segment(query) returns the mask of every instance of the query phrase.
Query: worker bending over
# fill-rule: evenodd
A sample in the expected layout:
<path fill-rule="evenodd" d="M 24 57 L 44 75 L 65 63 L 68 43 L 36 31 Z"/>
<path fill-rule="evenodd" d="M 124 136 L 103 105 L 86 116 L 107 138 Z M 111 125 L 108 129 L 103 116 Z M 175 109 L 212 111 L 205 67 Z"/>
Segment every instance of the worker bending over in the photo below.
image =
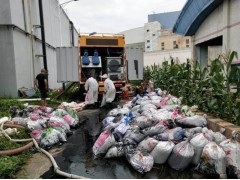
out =
<path fill-rule="evenodd" d="M 111 108 L 112 106 L 112 102 L 114 101 L 116 93 L 116 91 L 113 81 L 109 79 L 107 74 L 103 74 L 105 75 L 100 76 L 104 82 L 104 89 L 105 89 L 102 100 L 101 107 L 105 106 L 107 108 Z"/>
<path fill-rule="evenodd" d="M 96 80 L 92 77 L 91 77 L 89 78 L 88 78 L 85 84 L 85 89 L 87 92 L 86 96 L 85 101 L 86 104 L 84 109 L 92 109 L 94 108 L 96 103 L 97 103 L 98 97 L 98 84 Z"/>

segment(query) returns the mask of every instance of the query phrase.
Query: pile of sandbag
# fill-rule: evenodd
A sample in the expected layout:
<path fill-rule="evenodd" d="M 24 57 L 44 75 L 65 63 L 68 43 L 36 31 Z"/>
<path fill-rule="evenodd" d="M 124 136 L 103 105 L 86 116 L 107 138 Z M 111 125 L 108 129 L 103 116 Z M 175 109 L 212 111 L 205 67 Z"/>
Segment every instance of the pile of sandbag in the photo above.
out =
<path fill-rule="evenodd" d="M 42 148 L 46 148 L 48 149 L 55 145 L 61 144 L 67 141 L 67 137 L 72 134 L 71 128 L 76 128 L 79 124 L 79 118 L 76 112 L 72 109 L 68 107 L 64 109 L 55 109 L 48 107 L 42 107 L 44 106 L 38 107 L 27 106 L 22 110 L 20 110 L 15 107 L 10 107 L 10 112 L 12 112 L 12 123 L 16 124 L 21 125 L 27 128 L 30 132 L 31 137 L 35 139 L 39 144 Z"/>
<path fill-rule="evenodd" d="M 95 158 L 102 158 L 125 157 L 127 161 L 131 164 L 134 169 L 141 173 L 149 172 L 155 164 L 162 164 L 167 163 L 173 169 L 181 171 L 190 166 L 195 166 L 198 171 L 211 177 L 219 178 L 234 177 L 239 177 L 240 163 L 240 146 L 238 142 L 233 140 L 234 137 L 230 140 L 219 132 L 214 132 L 206 128 L 207 122 L 207 115 L 200 116 L 195 114 L 196 106 L 191 108 L 186 106 L 181 106 L 181 102 L 182 98 L 178 98 L 168 94 L 160 89 L 157 89 L 156 92 L 151 92 L 146 96 L 142 97 L 138 95 L 131 101 L 126 102 L 123 106 L 111 110 L 102 122 L 103 126 L 103 130 L 99 137 L 92 148 Z"/>

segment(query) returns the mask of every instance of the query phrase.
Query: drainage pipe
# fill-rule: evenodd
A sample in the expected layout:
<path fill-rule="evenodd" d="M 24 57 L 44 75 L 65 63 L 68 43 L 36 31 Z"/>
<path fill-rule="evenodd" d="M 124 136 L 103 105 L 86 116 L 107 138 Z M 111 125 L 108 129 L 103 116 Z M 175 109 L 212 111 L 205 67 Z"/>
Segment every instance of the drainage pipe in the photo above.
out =
<path fill-rule="evenodd" d="M 4 123 L 9 122 L 7 121 L 11 121 L 7 118 L 3 119 L 2 120 L 0 123 L 1 125 L 0 128 L 0 132 L 1 130 L 3 134 L 11 141 L 19 142 L 32 141 L 31 143 L 35 145 L 36 148 L 47 156 L 51 161 L 53 165 L 54 169 L 54 171 L 55 173 L 64 177 L 75 179 L 90 179 L 82 176 L 80 176 L 73 174 L 71 174 L 61 171 L 55 160 L 51 154 L 45 150 L 41 148 L 40 148 L 38 144 L 34 138 L 28 139 L 18 139 L 20 140 L 15 139 L 11 139 L 3 129 Z M 27 147 L 30 147 L 30 143 L 29 143 Z M 24 148 L 20 149 L 22 150 L 21 153 L 23 150 Z"/>

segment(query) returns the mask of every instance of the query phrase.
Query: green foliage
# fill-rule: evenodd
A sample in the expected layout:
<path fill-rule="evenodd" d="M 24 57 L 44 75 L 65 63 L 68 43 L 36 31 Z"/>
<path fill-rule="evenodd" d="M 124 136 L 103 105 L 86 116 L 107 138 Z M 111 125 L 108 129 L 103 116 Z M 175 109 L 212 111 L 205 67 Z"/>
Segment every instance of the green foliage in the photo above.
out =
<path fill-rule="evenodd" d="M 211 62 L 211 66 L 208 70 L 206 67 L 202 68 L 197 61 L 190 62 L 188 59 L 186 63 L 181 64 L 177 64 L 172 58 L 170 62 L 165 60 L 160 67 L 155 65 L 149 67 L 149 66 L 144 69 L 144 78 L 150 78 L 153 80 L 155 87 L 159 87 L 164 90 L 167 90 L 169 93 L 178 97 L 183 97 L 183 103 L 191 106 L 197 104 L 200 110 L 209 113 L 214 114 L 227 121 L 229 121 L 237 125 L 240 125 L 240 111 L 239 104 L 236 99 L 240 97 L 240 69 L 236 67 L 231 68 L 232 61 L 237 58 L 237 54 L 234 50 L 233 52 L 220 56 Z M 235 93 L 231 90 L 234 85 L 237 88 Z"/>
<path fill-rule="evenodd" d="M 10 106 L 17 106 L 21 108 L 23 107 L 23 106 L 22 102 L 17 101 L 16 99 L 10 98 L 0 97 L 0 118 L 3 117 L 7 116 L 8 118 L 11 115 L 9 111 Z"/>
<path fill-rule="evenodd" d="M 16 173 L 26 161 L 28 159 L 32 156 L 31 155 L 30 148 L 29 150 L 23 151 L 21 154 L 13 156 L 0 156 L 0 178 L 3 179 L 16 178 L 15 175 Z M 14 142 L 9 140 L 3 136 L 0 136 L 0 150 L 9 150 L 21 147 L 22 146 L 26 145 L 27 142 L 20 143 Z M 19 133 L 18 134 L 11 137 L 11 138 L 22 139 L 29 138 L 29 136 L 26 130 L 18 129 Z"/>

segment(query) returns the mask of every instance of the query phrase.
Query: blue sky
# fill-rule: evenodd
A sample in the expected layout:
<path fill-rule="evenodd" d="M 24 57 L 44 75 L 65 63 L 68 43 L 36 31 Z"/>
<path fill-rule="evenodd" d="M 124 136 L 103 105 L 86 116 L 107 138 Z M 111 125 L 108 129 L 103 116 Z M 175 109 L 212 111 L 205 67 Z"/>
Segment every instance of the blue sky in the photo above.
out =
<path fill-rule="evenodd" d="M 77 0 L 79 1 L 74 1 L 67 4 L 63 5 L 64 10 L 65 10 L 69 17 L 73 22 L 77 30 L 81 32 L 85 32 L 89 33 L 91 32 L 106 33 L 116 33 L 135 28 L 145 26 L 143 24 L 147 22 L 148 14 L 168 12 L 175 11 L 180 11 L 183 7 L 187 0 Z M 68 0 L 59 0 L 60 4 L 70 1 Z"/>

